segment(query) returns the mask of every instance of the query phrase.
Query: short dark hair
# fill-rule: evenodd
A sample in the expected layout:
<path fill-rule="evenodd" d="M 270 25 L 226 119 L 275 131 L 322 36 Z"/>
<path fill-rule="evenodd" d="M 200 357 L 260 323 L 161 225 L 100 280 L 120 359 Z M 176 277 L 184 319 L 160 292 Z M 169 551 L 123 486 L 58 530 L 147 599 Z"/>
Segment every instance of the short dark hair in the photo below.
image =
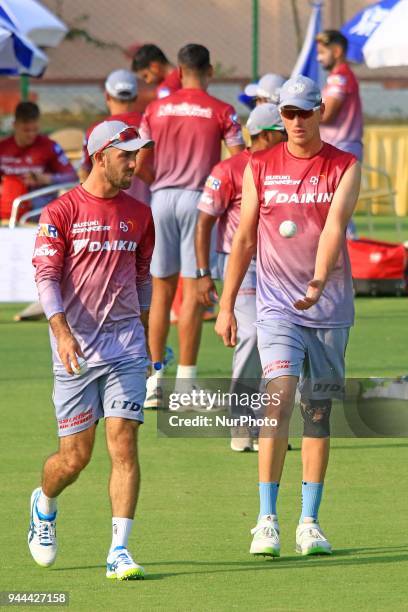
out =
<path fill-rule="evenodd" d="M 329 46 L 333 44 L 336 44 L 340 46 L 345 54 L 347 53 L 348 45 L 348 40 L 340 31 L 336 30 L 325 30 L 319 33 L 316 37 L 316 41 L 326 46 Z"/>
<path fill-rule="evenodd" d="M 19 103 L 16 107 L 15 112 L 15 121 L 26 122 L 39 120 L 40 116 L 40 111 L 38 105 L 32 102 L 28 101 L 24 101 Z"/>
<path fill-rule="evenodd" d="M 187 44 L 180 49 L 177 57 L 179 65 L 186 67 L 187 69 L 201 73 L 205 72 L 211 66 L 209 49 L 199 44 Z"/>
<path fill-rule="evenodd" d="M 160 48 L 153 44 L 145 44 L 138 49 L 135 54 L 132 61 L 132 70 L 136 72 L 140 70 L 148 68 L 152 62 L 158 62 L 162 64 L 170 64 L 166 56 Z"/>

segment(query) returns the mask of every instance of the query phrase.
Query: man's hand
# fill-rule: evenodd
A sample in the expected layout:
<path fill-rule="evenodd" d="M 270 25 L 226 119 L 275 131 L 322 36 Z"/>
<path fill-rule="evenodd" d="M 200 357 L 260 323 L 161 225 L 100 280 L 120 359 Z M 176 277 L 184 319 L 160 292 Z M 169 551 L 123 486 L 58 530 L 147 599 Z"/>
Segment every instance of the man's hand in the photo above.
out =
<path fill-rule="evenodd" d="M 220 310 L 216 322 L 215 327 L 215 331 L 223 340 L 225 346 L 230 347 L 235 347 L 237 340 L 237 324 L 235 316 L 233 312 L 225 310 Z"/>
<path fill-rule="evenodd" d="M 71 361 L 75 369 L 79 369 L 79 365 L 77 360 L 77 356 L 85 357 L 81 349 L 79 344 L 73 335 L 69 332 L 61 334 L 60 335 L 57 342 L 57 347 L 58 353 L 63 364 L 68 374 L 73 375 L 74 372 L 71 366 Z"/>
<path fill-rule="evenodd" d="M 214 305 L 214 298 L 217 294 L 215 285 L 213 280 L 210 275 L 198 278 L 198 300 L 201 305 L 208 307 Z"/>
<path fill-rule="evenodd" d="M 312 306 L 317 303 L 323 291 L 324 287 L 324 283 L 319 280 L 314 279 L 309 282 L 307 290 L 305 296 L 294 303 L 294 307 L 299 310 L 307 310 Z"/>
<path fill-rule="evenodd" d="M 22 178 L 25 184 L 28 189 L 34 189 L 50 185 L 51 183 L 51 175 L 47 174 L 35 173 L 30 173 L 23 175 Z"/>

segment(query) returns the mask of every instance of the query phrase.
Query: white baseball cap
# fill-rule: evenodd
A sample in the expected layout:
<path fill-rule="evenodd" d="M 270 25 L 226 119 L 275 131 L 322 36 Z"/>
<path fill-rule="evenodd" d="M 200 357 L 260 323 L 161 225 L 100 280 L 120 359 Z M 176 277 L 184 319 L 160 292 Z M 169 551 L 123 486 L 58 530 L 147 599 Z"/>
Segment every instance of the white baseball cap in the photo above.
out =
<path fill-rule="evenodd" d="M 279 110 L 286 106 L 292 106 L 304 110 L 310 110 L 320 105 L 322 101 L 321 91 L 317 83 L 311 79 L 302 75 L 298 75 L 290 79 L 285 82 L 280 91 L 279 98 Z"/>
<path fill-rule="evenodd" d="M 87 146 L 88 154 L 91 156 L 97 152 L 112 147 L 127 151 L 136 151 L 142 148 L 154 146 L 154 142 L 151 140 L 142 139 L 136 127 L 128 125 L 121 121 L 104 121 L 95 126 L 89 137 Z"/>
<path fill-rule="evenodd" d="M 105 89 L 109 95 L 119 100 L 125 101 L 134 99 L 137 95 L 138 89 L 137 80 L 134 74 L 128 70 L 121 69 L 113 71 L 109 74 L 105 82 Z"/>
<path fill-rule="evenodd" d="M 255 107 L 251 112 L 247 121 L 246 126 L 250 135 L 253 136 L 260 134 L 263 130 L 280 131 L 285 131 L 281 116 L 277 106 L 271 103 L 264 103 Z"/>
<path fill-rule="evenodd" d="M 270 102 L 277 103 L 279 96 L 279 90 L 285 81 L 285 78 L 279 75 L 271 73 L 268 73 L 261 77 L 258 83 L 252 83 L 246 86 L 244 92 L 249 97 L 269 98 Z"/>

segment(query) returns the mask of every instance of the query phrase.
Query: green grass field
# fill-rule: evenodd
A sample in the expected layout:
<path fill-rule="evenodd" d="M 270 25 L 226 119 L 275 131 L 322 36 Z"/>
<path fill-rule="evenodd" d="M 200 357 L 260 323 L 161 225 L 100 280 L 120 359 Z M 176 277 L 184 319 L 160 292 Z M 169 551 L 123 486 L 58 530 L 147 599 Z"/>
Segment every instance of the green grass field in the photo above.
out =
<path fill-rule="evenodd" d="M 300 463 L 299 440 L 294 441 L 295 450 L 288 455 L 278 503 L 282 533 L 282 557 L 271 562 L 249 557 L 250 531 L 258 511 L 256 465 L 256 454 L 232 454 L 226 439 L 168 439 L 156 436 L 156 414 L 148 412 L 141 434 L 142 491 L 130 547 L 149 574 L 145 582 L 111 583 L 104 576 L 104 566 L 110 539 L 110 516 L 107 492 L 108 461 L 104 446 L 103 424 L 100 428 L 93 459 L 77 483 L 61 495 L 58 529 L 60 551 L 56 565 L 49 570 L 37 567 L 31 559 L 26 543 L 29 495 L 38 482 L 43 457 L 55 450 L 56 442 L 51 393 L 52 383 L 46 323 L 13 324 L 10 319 L 19 305 L 0 305 L 1 364 L 0 381 L 1 426 L 0 432 L 1 546 L 0 590 L 69 591 L 71 610 L 207 611 L 252 610 L 302 611 L 307 610 L 406 610 L 408 557 L 406 511 L 408 492 L 406 462 L 408 443 L 403 439 L 335 439 L 320 520 L 336 551 L 331 558 L 300 558 L 294 554 L 294 534 L 300 507 Z M 357 299 L 357 321 L 351 337 L 348 353 L 348 376 L 395 375 L 407 372 L 408 349 L 406 339 L 408 313 L 405 299 Z M 200 361 L 202 376 L 228 376 L 231 354 L 214 335 L 211 324 L 205 325 Z M 176 346 L 173 328 L 171 343 Z"/>

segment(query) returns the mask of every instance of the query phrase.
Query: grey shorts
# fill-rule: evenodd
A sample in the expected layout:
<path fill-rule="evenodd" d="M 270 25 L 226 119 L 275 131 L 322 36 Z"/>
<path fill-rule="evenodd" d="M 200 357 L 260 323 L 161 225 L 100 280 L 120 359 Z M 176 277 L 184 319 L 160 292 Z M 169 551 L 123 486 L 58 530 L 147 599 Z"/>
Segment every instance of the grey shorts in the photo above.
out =
<path fill-rule="evenodd" d="M 286 320 L 257 321 L 258 348 L 261 360 L 264 378 L 270 380 L 282 376 L 295 376 L 300 378 L 299 389 L 303 398 L 313 399 L 342 398 L 343 394 L 345 370 L 345 354 L 349 333 L 349 328 L 312 328 L 301 326 Z"/>
<path fill-rule="evenodd" d="M 90 427 L 102 417 L 118 417 L 144 422 L 143 407 L 146 390 L 146 370 L 148 362 L 145 358 L 136 358 L 128 360 L 100 366 L 90 367 L 86 373 L 81 376 L 72 376 L 63 370 L 54 373 L 54 383 L 53 398 L 58 428 L 58 435 L 62 437 L 77 433 Z"/>
<path fill-rule="evenodd" d="M 173 188 L 175 189 L 160 189 L 152 194 L 151 206 L 155 227 L 155 245 L 151 265 L 151 274 L 156 277 L 163 278 L 179 273 L 185 278 L 196 278 L 196 263 L 194 241 L 195 230 L 198 214 L 197 206 L 201 196 L 201 191 L 197 191 Z"/>

